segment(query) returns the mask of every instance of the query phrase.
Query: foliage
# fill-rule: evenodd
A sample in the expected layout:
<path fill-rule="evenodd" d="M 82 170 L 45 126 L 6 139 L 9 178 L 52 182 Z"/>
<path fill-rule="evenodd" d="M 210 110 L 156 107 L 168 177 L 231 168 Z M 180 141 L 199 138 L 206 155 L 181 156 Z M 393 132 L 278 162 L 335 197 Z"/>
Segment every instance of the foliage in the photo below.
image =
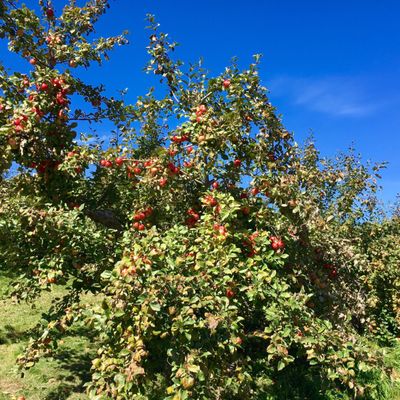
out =
<path fill-rule="evenodd" d="M 368 368 L 366 363 L 373 360 L 355 335 L 345 331 L 346 325 L 342 324 L 342 330 L 333 329 L 333 323 L 317 316 L 310 302 L 314 294 L 300 287 L 301 271 L 286 264 L 288 254 L 271 248 L 270 232 L 266 229 L 254 231 L 245 228 L 236 220 L 239 206 L 232 197 L 220 195 L 218 199 L 221 209 L 218 217 L 224 224 L 215 226 L 215 216 L 211 210 L 205 212 L 194 228 L 176 226 L 161 235 L 155 228 L 142 237 L 127 237 L 127 251 L 111 276 L 102 274 L 111 281 L 101 314 L 92 316 L 93 326 L 103 327 L 105 342 L 93 364 L 98 373 L 94 375 L 92 394 L 104 394 L 115 399 L 123 392 L 122 398 L 174 398 L 219 398 L 240 399 L 249 394 L 253 398 L 262 398 L 269 390 L 271 375 L 300 360 L 314 368 L 316 364 L 322 380 L 339 380 L 353 388 L 355 375 Z"/>
<path fill-rule="evenodd" d="M 368 328 L 384 342 L 391 342 L 400 335 L 400 272 L 399 268 L 400 262 L 400 219 L 395 215 L 390 219 L 385 220 L 379 223 L 374 223 L 366 224 L 363 229 L 365 251 L 369 258 L 368 268 L 365 274 L 365 278 L 368 289 L 368 309 L 367 313 L 371 318 Z"/>
<path fill-rule="evenodd" d="M 58 285 L 53 285 L 51 292 L 44 292 L 38 297 L 33 309 L 29 303 L 17 303 L 9 298 L 0 301 L 0 318 L 8 323 L 1 326 L 0 335 L 0 355 L 2 362 L 0 366 L 0 400 L 14 400 L 22 395 L 31 400 L 48 400 L 55 399 L 59 400 L 86 399 L 84 384 L 90 377 L 90 361 L 95 355 L 97 341 L 93 342 L 92 328 L 77 328 L 71 331 L 59 341 L 59 346 L 53 353 L 52 359 L 43 359 L 21 376 L 15 368 L 15 360 L 17 356 L 28 342 L 30 333 L 34 327 L 41 319 L 41 313 L 46 311 L 52 302 L 66 292 L 65 287 Z M 295 361 L 289 366 L 274 374 L 269 381 L 270 391 L 264 398 L 269 400 L 276 399 L 335 399 L 350 400 L 351 397 L 322 385 L 318 378 L 318 368 L 311 369 L 305 364 Z M 400 381 L 397 386 L 390 378 L 383 379 L 378 370 L 373 372 L 375 380 L 368 376 L 368 383 L 373 382 L 375 388 L 373 398 L 381 400 L 391 399 L 396 400 L 400 399 Z M 392 379 L 400 372 L 399 357 L 399 346 L 392 348 L 388 348 L 385 362 L 387 366 L 394 367 L 392 374 Z M 7 287 L 8 278 L 0 277 L 0 293 L 4 293 Z M 81 300 L 87 303 L 95 304 L 100 300 L 95 296 L 90 295 Z"/>

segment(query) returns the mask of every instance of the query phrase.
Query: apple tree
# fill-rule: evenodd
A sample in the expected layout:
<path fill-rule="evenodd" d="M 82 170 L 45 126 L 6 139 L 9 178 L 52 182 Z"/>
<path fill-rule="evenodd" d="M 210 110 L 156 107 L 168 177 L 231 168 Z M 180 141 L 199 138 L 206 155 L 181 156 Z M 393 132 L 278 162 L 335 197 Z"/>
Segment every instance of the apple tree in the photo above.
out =
<path fill-rule="evenodd" d="M 312 142 L 298 147 L 292 134 L 285 129 L 262 84 L 258 73 L 259 55 L 247 69 L 241 71 L 235 61 L 220 75 L 211 78 L 200 63 L 186 67 L 172 56 L 176 46 L 149 15 L 150 31 L 148 72 L 159 78 L 162 90 L 152 89 L 132 104 L 105 96 L 103 87 L 90 85 L 79 79 L 79 69 L 104 60 L 112 48 L 126 43 L 125 35 L 88 41 L 100 16 L 107 10 L 107 0 L 94 0 L 81 7 L 71 0 L 59 11 L 48 2 L 39 1 L 38 8 L 17 7 L 12 1 L 2 1 L 0 35 L 9 42 L 9 49 L 25 58 L 28 72 L 11 74 L 1 67 L 0 135 L 1 151 L 0 259 L 2 268 L 15 274 L 13 294 L 31 301 L 37 293 L 56 284 L 64 285 L 68 294 L 52 306 L 24 354 L 19 357 L 20 368 L 29 368 L 41 357 L 57 352 L 57 343 L 74 325 L 85 324 L 97 335 L 98 349 L 87 390 L 92 399 L 225 399 L 266 398 L 273 395 L 287 373 L 310 374 L 327 394 L 351 392 L 356 396 L 367 392 L 369 370 L 381 371 L 381 356 L 368 341 L 375 318 L 371 317 L 371 292 L 380 279 L 372 278 L 368 287 L 364 279 L 376 256 L 362 234 L 375 209 L 376 176 L 381 166 L 364 165 L 352 151 L 330 160 L 322 158 Z M 109 147 L 76 136 L 79 128 L 105 120 L 116 125 Z M 81 294 L 95 293 L 97 304 L 85 304 Z M 387 262 L 381 254 L 382 266 Z"/>

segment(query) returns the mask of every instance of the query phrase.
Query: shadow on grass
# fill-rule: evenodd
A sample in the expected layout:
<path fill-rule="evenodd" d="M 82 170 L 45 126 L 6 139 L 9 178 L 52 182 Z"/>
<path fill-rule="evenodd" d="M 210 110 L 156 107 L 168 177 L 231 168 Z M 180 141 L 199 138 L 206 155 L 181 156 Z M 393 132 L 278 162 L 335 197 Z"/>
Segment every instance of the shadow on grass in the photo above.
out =
<path fill-rule="evenodd" d="M 16 343 L 22 341 L 27 341 L 32 335 L 32 330 L 17 330 L 14 326 L 7 324 L 9 325 L 6 325 L 0 329 L 0 345 Z"/>
<path fill-rule="evenodd" d="M 47 400 L 64 400 L 74 393 L 84 393 L 84 384 L 89 381 L 91 376 L 90 374 L 91 362 L 92 358 L 90 353 L 86 353 L 82 350 L 67 349 L 57 350 L 54 358 L 60 371 L 58 375 L 54 377 L 60 384 L 55 388 L 50 391 L 44 399 Z"/>
<path fill-rule="evenodd" d="M 63 347 L 59 347 L 55 352 L 52 358 L 53 360 L 46 369 L 46 373 L 50 373 L 52 383 L 49 387 L 49 391 L 40 398 L 44 400 L 67 400 L 72 394 L 80 395 L 85 393 L 84 384 L 89 381 L 91 377 L 90 372 L 92 358 L 94 354 L 87 348 L 89 342 L 93 344 L 94 340 L 93 331 L 85 327 L 72 329 L 65 338 L 67 344 Z M 0 344 L 10 345 L 11 343 L 26 342 L 35 334 L 34 329 L 20 331 L 11 325 L 5 325 L 0 331 Z"/>
<path fill-rule="evenodd" d="M 15 268 L 4 268 L 4 266 L 2 266 L 2 267 L 0 270 L 0 279 L 4 277 L 4 278 L 13 279 L 17 278 L 19 275 L 19 274 L 23 272 L 22 270 L 17 271 Z"/>
<path fill-rule="evenodd" d="M 8 324 L 0 328 L 0 345 L 18 343 L 16 342 L 28 341 L 30 338 L 35 336 L 36 327 L 28 329 L 24 329 L 20 330 L 16 328 L 12 324 Z M 68 337 L 83 337 L 89 340 L 93 341 L 96 335 L 94 331 L 86 327 L 81 327 L 77 328 L 72 328 L 68 333 Z"/>

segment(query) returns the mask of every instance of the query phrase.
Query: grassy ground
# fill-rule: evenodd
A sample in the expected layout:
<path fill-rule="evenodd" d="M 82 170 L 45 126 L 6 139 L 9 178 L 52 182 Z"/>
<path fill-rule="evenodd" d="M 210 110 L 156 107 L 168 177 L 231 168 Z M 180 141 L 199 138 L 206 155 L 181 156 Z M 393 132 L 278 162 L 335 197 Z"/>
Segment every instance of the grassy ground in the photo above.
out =
<path fill-rule="evenodd" d="M 29 338 L 29 329 L 33 328 L 39 320 L 41 313 L 49 307 L 54 298 L 62 296 L 63 292 L 59 287 L 52 292 L 43 294 L 37 302 L 34 309 L 26 304 L 18 304 L 9 300 L 0 300 L 0 400 L 11 400 L 23 394 L 27 400 L 69 400 L 88 399 L 84 394 L 83 383 L 89 379 L 91 353 L 93 349 L 88 339 L 84 336 L 79 335 L 67 337 L 54 358 L 41 361 L 22 378 L 15 368 L 16 357 L 21 353 Z M 0 277 L 0 297 L 7 284 L 7 279 Z"/>
<path fill-rule="evenodd" d="M 79 332 L 65 339 L 54 358 L 41 361 L 22 378 L 15 368 L 15 359 L 21 352 L 29 339 L 29 329 L 33 328 L 39 320 L 42 312 L 47 310 L 53 300 L 63 295 L 63 289 L 55 288 L 53 292 L 43 294 L 37 302 L 34 309 L 26 304 L 17 304 L 9 299 L 0 301 L 0 400 L 13 400 L 22 394 L 28 400 L 78 400 L 89 399 L 84 393 L 83 384 L 90 379 L 90 371 L 91 359 L 94 349 L 86 335 Z M 316 381 L 311 377 L 307 378 L 305 371 L 288 370 L 282 378 L 282 385 L 277 385 L 275 394 L 271 397 L 275 400 L 335 400 L 339 399 L 350 400 L 333 392 L 321 394 Z M 382 380 L 378 373 L 372 380 L 377 387 L 373 398 L 381 400 L 400 400 L 400 344 L 396 348 L 387 350 L 387 365 L 394 368 L 391 379 Z M 7 285 L 7 278 L 0 276 L 0 300 Z"/>

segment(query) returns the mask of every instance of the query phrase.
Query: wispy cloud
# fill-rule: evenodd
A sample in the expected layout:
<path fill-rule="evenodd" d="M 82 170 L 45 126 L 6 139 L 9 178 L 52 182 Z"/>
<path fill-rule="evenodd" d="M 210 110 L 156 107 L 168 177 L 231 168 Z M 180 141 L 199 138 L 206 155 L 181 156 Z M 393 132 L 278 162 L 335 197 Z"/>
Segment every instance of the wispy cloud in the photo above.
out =
<path fill-rule="evenodd" d="M 375 111 L 378 107 L 376 101 L 374 101 L 364 85 L 356 79 L 338 77 L 312 78 L 279 77 L 274 79 L 269 83 L 269 87 L 272 97 L 286 97 L 294 104 L 305 107 L 310 110 L 328 114 L 335 116 L 348 116 L 355 117 L 367 115 Z"/>

